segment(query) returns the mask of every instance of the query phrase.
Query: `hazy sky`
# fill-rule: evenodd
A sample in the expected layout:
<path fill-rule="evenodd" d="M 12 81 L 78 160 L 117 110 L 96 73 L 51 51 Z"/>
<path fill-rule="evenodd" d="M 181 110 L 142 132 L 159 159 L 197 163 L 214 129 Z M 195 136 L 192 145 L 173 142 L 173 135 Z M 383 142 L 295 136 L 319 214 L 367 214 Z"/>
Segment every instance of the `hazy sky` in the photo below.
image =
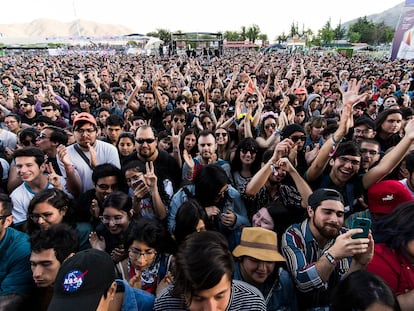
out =
<path fill-rule="evenodd" d="M 258 25 L 262 33 L 268 34 L 270 41 L 283 32 L 288 33 L 292 22 L 298 23 L 300 29 L 304 26 L 315 31 L 321 28 L 331 17 L 332 26 L 336 27 L 340 21 L 345 22 L 361 16 L 382 12 L 404 1 L 401 0 L 333 0 L 255 0 L 251 1 L 239 0 L 206 0 L 202 1 L 192 0 L 111 0 L 22 0 L 18 1 L 6 0 L 1 3 L 2 16 L 0 20 L 1 24 L 29 22 L 38 18 L 50 18 L 64 22 L 68 22 L 77 18 L 104 23 L 125 25 L 137 33 L 146 33 L 160 28 L 172 31 L 180 30 L 185 32 L 198 31 L 212 32 L 229 30 L 240 31 L 241 26 Z"/>

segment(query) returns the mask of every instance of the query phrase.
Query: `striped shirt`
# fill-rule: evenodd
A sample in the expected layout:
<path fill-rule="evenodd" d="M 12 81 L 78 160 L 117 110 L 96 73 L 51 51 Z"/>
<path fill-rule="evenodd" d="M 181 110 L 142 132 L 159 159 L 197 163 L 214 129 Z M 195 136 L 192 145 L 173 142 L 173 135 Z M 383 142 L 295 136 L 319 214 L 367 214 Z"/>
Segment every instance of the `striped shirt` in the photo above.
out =
<path fill-rule="evenodd" d="M 242 281 L 233 280 L 232 284 L 230 300 L 225 311 L 246 311 L 250 310 L 259 311 L 266 311 L 266 305 L 262 295 L 258 289 Z M 169 286 L 162 291 L 156 298 L 153 309 L 154 311 L 177 310 L 185 311 L 189 310 L 186 306 L 184 297 L 173 297 L 170 292 L 173 286 Z"/>
<path fill-rule="evenodd" d="M 320 277 L 316 268 L 316 263 L 326 250 L 328 250 L 334 244 L 335 239 L 330 240 L 322 249 L 311 232 L 309 225 L 309 218 L 301 223 L 290 226 L 282 237 L 282 252 L 287 262 L 288 269 L 291 273 L 297 288 L 300 293 L 306 293 L 302 297 L 309 300 L 307 306 L 319 306 L 323 305 L 327 302 L 330 290 L 337 284 L 344 274 L 346 274 L 350 267 L 352 257 L 340 259 L 328 282 L 324 282 Z M 341 228 L 340 233 L 341 234 L 346 232 L 346 228 Z"/>

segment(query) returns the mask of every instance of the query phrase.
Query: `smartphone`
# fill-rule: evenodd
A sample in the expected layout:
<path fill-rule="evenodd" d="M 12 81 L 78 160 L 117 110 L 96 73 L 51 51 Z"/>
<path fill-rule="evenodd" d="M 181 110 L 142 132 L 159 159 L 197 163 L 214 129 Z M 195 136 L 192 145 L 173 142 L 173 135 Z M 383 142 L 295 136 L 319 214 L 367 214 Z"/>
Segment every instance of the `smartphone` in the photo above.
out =
<path fill-rule="evenodd" d="M 137 180 L 136 180 L 131 183 L 131 187 L 132 189 L 136 189 L 139 185 L 143 184 L 143 181 L 139 179 Z"/>
<path fill-rule="evenodd" d="M 364 232 L 355 234 L 351 237 L 354 239 L 361 238 L 367 238 L 371 227 L 371 220 L 368 218 L 357 217 L 353 220 L 352 224 L 351 229 L 360 228 L 364 230 L 362 231 Z"/>

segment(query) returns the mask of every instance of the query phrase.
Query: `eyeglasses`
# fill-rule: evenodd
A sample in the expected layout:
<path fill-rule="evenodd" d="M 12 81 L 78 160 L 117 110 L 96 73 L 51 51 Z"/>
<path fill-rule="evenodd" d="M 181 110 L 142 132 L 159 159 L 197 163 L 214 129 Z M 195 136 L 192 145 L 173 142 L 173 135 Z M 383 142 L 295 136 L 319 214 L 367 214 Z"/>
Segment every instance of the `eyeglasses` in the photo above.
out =
<path fill-rule="evenodd" d="M 302 141 L 306 141 L 306 136 L 292 136 L 290 139 L 295 143 L 300 140 Z"/>
<path fill-rule="evenodd" d="M 240 151 L 245 154 L 247 154 L 247 152 L 250 152 L 251 154 L 255 154 L 257 153 L 257 149 L 252 147 L 250 148 L 241 148 Z"/>
<path fill-rule="evenodd" d="M 50 112 L 54 110 L 55 109 L 49 108 L 44 108 L 43 110 L 42 108 L 42 113 L 43 111 Z"/>
<path fill-rule="evenodd" d="M 91 134 L 95 132 L 97 130 L 94 128 L 91 128 L 87 129 L 75 129 L 75 131 L 82 135 L 86 133 L 89 134 Z"/>
<path fill-rule="evenodd" d="M 227 184 L 227 187 L 223 190 L 219 192 L 216 196 L 217 198 L 220 197 L 221 197 L 226 194 L 229 190 L 229 186 Z"/>
<path fill-rule="evenodd" d="M 128 249 L 130 256 L 133 257 L 140 258 L 138 257 L 144 256 L 144 258 L 148 258 L 152 256 L 157 254 L 157 252 L 153 249 L 148 249 L 144 251 L 142 251 L 139 249 L 132 247 Z"/>
<path fill-rule="evenodd" d="M 40 133 L 40 136 L 39 134 L 38 139 L 48 139 L 51 137 L 49 137 L 45 134 L 44 133 Z"/>
<path fill-rule="evenodd" d="M 221 136 L 223 137 L 227 137 L 227 133 L 223 132 L 224 133 L 218 132 L 216 133 L 215 134 L 216 138 L 217 138 Z"/>
<path fill-rule="evenodd" d="M 343 156 L 339 156 L 338 159 L 344 164 L 351 164 L 353 166 L 358 166 L 360 165 L 360 161 L 356 160 L 352 160 L 347 158 Z"/>
<path fill-rule="evenodd" d="M 118 189 L 118 185 L 116 184 L 112 185 L 102 184 L 96 184 L 96 186 L 100 188 L 102 190 L 110 190 L 108 189 L 116 190 Z"/>
<path fill-rule="evenodd" d="M 401 85 L 409 85 L 409 83 L 401 83 Z"/>
<path fill-rule="evenodd" d="M 396 104 L 396 101 L 394 100 L 388 100 L 383 103 L 385 104 Z"/>
<path fill-rule="evenodd" d="M 21 107 L 26 107 L 30 105 L 31 104 L 25 103 L 18 105 Z"/>
<path fill-rule="evenodd" d="M 270 128 L 271 128 L 275 129 L 276 127 L 276 123 L 273 123 L 265 125 L 265 129 L 268 130 Z"/>
<path fill-rule="evenodd" d="M 179 118 L 175 118 L 173 119 L 176 124 L 178 122 L 185 123 L 185 119 Z"/>
<path fill-rule="evenodd" d="M 141 145 L 145 143 L 150 144 L 154 143 L 155 139 L 153 138 L 145 138 L 147 139 L 142 138 L 139 138 L 135 139 L 136 142 Z"/>
<path fill-rule="evenodd" d="M 31 214 L 30 213 L 29 217 L 33 222 L 37 223 L 41 217 L 44 221 L 48 221 L 48 220 L 52 215 L 53 217 L 53 213 L 49 212 L 50 213 Z"/>
<path fill-rule="evenodd" d="M 357 134 L 361 134 L 365 135 L 371 132 L 373 130 L 369 129 L 364 130 L 358 129 L 354 129 L 354 133 Z"/>
<path fill-rule="evenodd" d="M 124 215 L 110 216 L 102 215 L 104 216 L 99 216 L 100 221 L 104 224 L 108 224 L 112 221 L 113 224 L 116 225 L 122 224 L 124 221 Z"/>
<path fill-rule="evenodd" d="M 0 220 L 3 220 L 12 215 L 13 214 L 9 214 L 7 215 L 2 215 L 0 216 Z"/>
<path fill-rule="evenodd" d="M 375 150 L 371 150 L 363 148 L 364 149 L 360 149 L 360 152 L 363 154 L 369 153 L 370 155 L 374 156 L 378 154 L 379 153 Z"/>

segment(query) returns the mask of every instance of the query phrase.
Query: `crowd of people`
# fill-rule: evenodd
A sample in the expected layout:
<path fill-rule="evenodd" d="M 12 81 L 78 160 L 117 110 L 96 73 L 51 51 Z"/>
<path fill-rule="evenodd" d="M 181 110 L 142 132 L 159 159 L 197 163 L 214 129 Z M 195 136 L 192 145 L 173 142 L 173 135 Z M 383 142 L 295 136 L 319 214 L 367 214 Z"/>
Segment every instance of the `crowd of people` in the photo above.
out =
<path fill-rule="evenodd" d="M 227 50 L 222 56 L 205 55 L 133 56 L 124 54 L 47 56 L 17 54 L 0 58 L 0 123 L 0 310 L 7 310 L 283 310 L 410 310 L 414 304 L 414 234 L 412 229 L 414 205 L 414 63 L 406 60 L 371 59 L 367 56 L 345 57 L 341 55 L 264 53 L 256 51 Z M 362 222 L 368 225 L 364 229 L 357 226 Z"/>

